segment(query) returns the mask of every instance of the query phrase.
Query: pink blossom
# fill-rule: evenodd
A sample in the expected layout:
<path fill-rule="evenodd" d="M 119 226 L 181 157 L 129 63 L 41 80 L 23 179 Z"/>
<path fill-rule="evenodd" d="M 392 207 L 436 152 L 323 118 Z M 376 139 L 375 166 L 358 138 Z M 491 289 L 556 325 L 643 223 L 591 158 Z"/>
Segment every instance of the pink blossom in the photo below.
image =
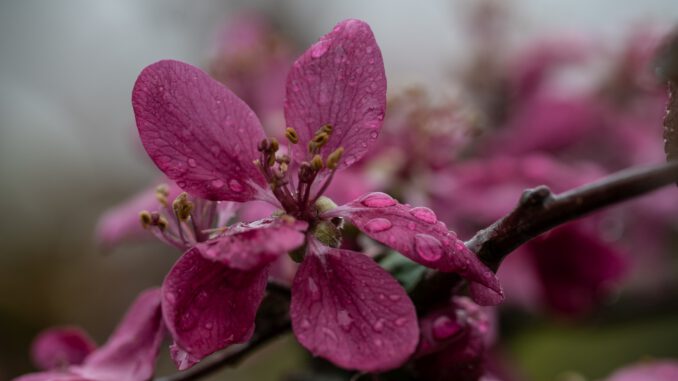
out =
<path fill-rule="evenodd" d="M 247 341 L 253 332 L 254 316 L 263 296 L 272 261 L 289 252 L 301 263 L 292 285 L 291 316 L 293 329 L 302 346 L 342 367 L 367 371 L 380 371 L 400 366 L 414 351 L 419 338 L 415 310 L 405 291 L 387 272 L 363 254 L 340 248 L 343 219 L 348 219 L 371 238 L 393 247 L 420 264 L 445 271 L 459 272 L 473 282 L 474 295 L 482 303 L 498 303 L 502 294 L 495 277 L 430 210 L 403 205 L 384 193 L 370 193 L 339 207 L 323 195 L 337 172 L 359 161 L 373 146 L 382 125 L 386 103 L 386 81 L 381 52 L 368 25 L 358 20 L 345 20 L 320 39 L 295 62 L 287 78 L 285 108 L 287 149 L 274 139 L 266 139 L 260 123 L 252 110 L 238 97 L 197 68 L 177 61 L 160 61 L 144 69 L 135 84 L 132 101 L 142 144 L 157 166 L 182 189 L 197 197 L 215 201 L 243 202 L 262 199 L 282 210 L 273 217 L 225 229 L 221 234 L 191 247 L 176 263 L 163 283 L 162 305 L 165 321 L 175 341 L 171 353 L 180 370 L 189 367 L 204 357 L 231 344 Z"/>
<path fill-rule="evenodd" d="M 19 377 L 15 381 L 145 381 L 151 379 L 154 372 L 155 363 L 165 332 L 160 309 L 160 289 L 152 289 L 141 293 L 129 309 L 121 322 L 105 344 L 101 347 L 92 351 L 93 344 L 80 331 L 64 330 L 49 331 L 39 337 L 34 344 L 33 351 L 39 366 L 48 368 L 46 372 L 35 373 Z M 53 361 L 66 360 L 70 362 L 57 364 Z M 91 351 L 83 359 L 80 355 L 86 351 Z M 68 359 L 59 357 L 67 355 Z"/>

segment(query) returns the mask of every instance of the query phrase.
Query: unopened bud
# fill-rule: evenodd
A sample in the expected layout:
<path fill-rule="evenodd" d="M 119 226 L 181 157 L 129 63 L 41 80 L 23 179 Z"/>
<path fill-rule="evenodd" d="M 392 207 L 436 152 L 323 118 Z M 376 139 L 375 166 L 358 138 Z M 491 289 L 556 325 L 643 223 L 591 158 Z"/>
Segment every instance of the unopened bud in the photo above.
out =
<path fill-rule="evenodd" d="M 175 214 L 181 221 L 185 221 L 189 218 L 194 206 L 193 203 L 188 200 L 188 196 L 186 192 L 182 192 L 174 201 L 172 205 Z"/>
<path fill-rule="evenodd" d="M 321 157 L 319 156 L 321 155 L 316 154 L 312 159 L 310 165 L 311 163 L 311 167 L 314 171 L 318 171 L 323 168 L 323 162 Z"/>
<path fill-rule="evenodd" d="M 286 128 L 285 135 L 288 140 L 293 144 L 297 144 L 299 140 L 299 137 L 295 129 L 291 127 L 287 127 L 289 128 Z"/>
<path fill-rule="evenodd" d="M 328 168 L 332 170 L 336 169 L 342 156 L 344 151 L 344 147 L 339 147 L 328 156 L 326 164 Z"/>

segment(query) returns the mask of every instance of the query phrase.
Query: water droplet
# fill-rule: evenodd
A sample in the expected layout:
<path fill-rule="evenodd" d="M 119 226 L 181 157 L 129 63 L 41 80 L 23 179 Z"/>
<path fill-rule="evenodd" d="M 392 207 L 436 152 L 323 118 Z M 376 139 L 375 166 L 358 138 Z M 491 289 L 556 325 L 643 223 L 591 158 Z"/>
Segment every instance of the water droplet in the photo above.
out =
<path fill-rule="evenodd" d="M 356 159 L 357 158 L 353 155 L 348 155 L 344 161 L 344 163 L 348 166 L 349 166 L 355 163 Z"/>
<path fill-rule="evenodd" d="M 377 131 L 373 131 L 370 133 L 370 137 L 373 139 L 375 139 L 379 136 L 378 135 Z"/>
<path fill-rule="evenodd" d="M 390 196 L 384 193 L 378 192 L 373 192 L 364 197 L 361 203 L 366 206 L 375 208 L 388 207 L 395 205 L 396 201 Z"/>
<path fill-rule="evenodd" d="M 410 210 L 410 214 L 419 220 L 429 224 L 435 224 L 437 221 L 437 217 L 434 212 L 430 209 L 425 207 L 417 207 Z"/>
<path fill-rule="evenodd" d="M 353 320 L 350 315 L 346 310 L 340 310 L 337 314 L 337 321 L 342 328 L 342 329 L 347 330 L 349 329 L 351 324 Z"/>
<path fill-rule="evenodd" d="M 188 165 L 193 168 L 194 168 L 198 165 L 197 164 L 195 160 L 191 158 L 191 159 L 188 160 Z"/>
<path fill-rule="evenodd" d="M 383 345 L 383 341 L 379 338 L 375 338 L 373 341 L 374 343 L 377 347 L 381 347 Z"/>
<path fill-rule="evenodd" d="M 333 341 L 337 341 L 337 337 L 335 333 L 331 330 L 325 327 L 322 327 L 321 330 L 327 338 Z"/>
<path fill-rule="evenodd" d="M 380 318 L 374 323 L 373 328 L 376 332 L 382 332 L 382 331 L 384 327 L 384 323 L 385 323 L 384 319 Z"/>
<path fill-rule="evenodd" d="M 174 303 L 176 300 L 176 294 L 175 294 L 172 292 L 167 292 L 165 296 L 167 301 L 171 303 Z"/>
<path fill-rule="evenodd" d="M 447 316 L 443 315 L 435 319 L 432 326 L 432 331 L 433 335 L 436 340 L 443 340 L 447 339 L 451 337 L 460 331 L 462 327 L 458 322 L 454 321 Z"/>
<path fill-rule="evenodd" d="M 204 324 L 205 329 L 210 330 L 213 328 L 213 324 L 210 322 L 208 322 Z"/>
<path fill-rule="evenodd" d="M 306 329 L 310 328 L 311 326 L 311 325 L 308 319 L 303 319 L 301 323 L 301 328 Z"/>
<path fill-rule="evenodd" d="M 383 218 L 375 218 L 368 221 L 365 225 L 365 229 L 370 233 L 377 233 L 386 231 L 392 228 L 393 224 L 390 220 Z"/>
<path fill-rule="evenodd" d="M 186 331 L 192 329 L 197 324 L 197 320 L 193 315 L 188 312 L 184 312 L 186 313 L 182 314 L 179 320 L 178 325 L 178 329 Z"/>
<path fill-rule="evenodd" d="M 443 253 L 443 247 L 440 241 L 434 237 L 430 235 L 426 234 L 416 234 L 414 241 L 414 246 L 415 250 L 419 256 L 425 260 L 433 262 L 438 260 L 442 257 Z"/>
<path fill-rule="evenodd" d="M 399 327 L 401 327 L 406 324 L 408 319 L 404 317 L 400 317 L 394 321 L 394 324 Z"/>
<path fill-rule="evenodd" d="M 393 295 L 389 295 L 389 298 L 390 300 L 396 302 L 394 301 L 399 301 L 401 298 L 401 296 L 396 294 L 391 294 Z"/>
<path fill-rule="evenodd" d="M 311 48 L 311 56 L 314 58 L 319 58 L 324 55 L 327 51 L 329 47 L 329 43 L 326 41 L 317 41 Z"/>
<path fill-rule="evenodd" d="M 319 300 L 320 298 L 320 292 L 318 287 L 314 280 L 312 278 L 308 278 L 308 289 L 311 294 L 311 298 L 314 300 Z"/>
<path fill-rule="evenodd" d="M 372 52 L 373 51 L 373 47 L 372 46 L 368 46 L 366 49 L 366 53 L 368 53 L 368 54 Z"/>
<path fill-rule="evenodd" d="M 209 296 L 207 292 L 206 291 L 202 291 L 198 293 L 198 294 L 195 298 L 195 306 L 198 308 L 203 309 L 209 306 Z"/>
<path fill-rule="evenodd" d="M 229 187 L 232 191 L 237 192 L 242 192 L 244 188 L 243 187 L 243 186 L 239 181 L 235 179 L 231 179 L 230 181 L 229 179 Z"/>
<path fill-rule="evenodd" d="M 224 186 L 224 182 L 223 181 L 219 179 L 216 179 L 212 181 L 211 184 L 213 187 L 218 189 L 223 187 Z"/>

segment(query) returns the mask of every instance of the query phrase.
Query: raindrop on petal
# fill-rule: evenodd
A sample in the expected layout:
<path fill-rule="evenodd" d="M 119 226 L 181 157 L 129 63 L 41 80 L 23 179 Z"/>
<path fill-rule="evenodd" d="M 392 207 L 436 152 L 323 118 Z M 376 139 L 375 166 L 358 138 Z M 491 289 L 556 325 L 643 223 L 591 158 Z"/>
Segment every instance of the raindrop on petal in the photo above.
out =
<path fill-rule="evenodd" d="M 218 189 L 223 187 L 224 186 L 224 182 L 222 180 L 218 179 L 211 181 L 211 184 L 213 187 Z"/>
<path fill-rule="evenodd" d="M 429 224 L 434 224 L 438 221 L 436 216 L 434 212 L 430 209 L 425 207 L 417 207 L 410 210 L 410 214 L 419 220 L 425 222 Z"/>
<path fill-rule="evenodd" d="M 386 231 L 392 228 L 393 224 L 390 220 L 383 218 L 375 218 L 368 221 L 365 225 L 365 229 L 370 233 L 377 233 Z"/>
<path fill-rule="evenodd" d="M 451 337 L 460 331 L 462 327 L 458 322 L 454 321 L 447 316 L 443 315 L 435 319 L 433 323 L 432 328 L 433 335 L 436 340 L 443 340 L 447 339 Z"/>
<path fill-rule="evenodd" d="M 438 260 L 442 257 L 444 250 L 442 245 L 440 241 L 434 237 L 430 235 L 426 234 L 416 234 L 414 240 L 414 244 L 415 250 L 419 256 L 425 260 L 433 262 Z"/>
<path fill-rule="evenodd" d="M 196 161 L 194 159 L 190 158 L 188 161 L 189 168 L 190 167 L 195 168 L 197 165 Z"/>
<path fill-rule="evenodd" d="M 231 179 L 229 182 L 229 187 L 232 191 L 237 192 L 242 192 L 244 188 L 243 187 L 243 186 L 239 181 L 235 179 Z"/>
<path fill-rule="evenodd" d="M 378 208 L 385 207 L 389 207 L 395 205 L 396 201 L 390 196 L 384 193 L 378 192 L 373 192 L 364 197 L 362 201 L 361 200 L 362 204 L 368 207 Z"/>
<path fill-rule="evenodd" d="M 385 323 L 384 319 L 380 318 L 374 323 L 373 328 L 376 332 L 382 332 L 382 331 L 384 327 L 384 323 Z"/>

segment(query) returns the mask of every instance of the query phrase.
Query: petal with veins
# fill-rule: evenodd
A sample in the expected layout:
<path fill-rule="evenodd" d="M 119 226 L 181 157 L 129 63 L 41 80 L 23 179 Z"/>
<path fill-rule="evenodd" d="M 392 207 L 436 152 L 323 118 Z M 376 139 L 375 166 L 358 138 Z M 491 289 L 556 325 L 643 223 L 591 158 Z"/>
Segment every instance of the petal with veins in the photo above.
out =
<path fill-rule="evenodd" d="M 315 355 L 326 358 L 342 368 L 373 372 L 396 368 L 404 363 L 414 351 L 418 340 L 418 330 L 415 309 L 403 288 L 384 270 L 371 259 L 363 254 L 346 250 L 332 249 L 313 242 L 306 257 L 300 266 L 294 281 L 292 290 L 291 313 L 293 329 L 300 343 Z"/>
<path fill-rule="evenodd" d="M 247 272 L 233 269 L 203 257 L 198 249 L 192 247 L 175 264 L 168 274 L 162 286 L 162 298 L 163 312 L 167 326 L 177 345 L 177 355 L 182 351 L 186 352 L 185 356 L 175 356 L 175 361 L 179 361 L 178 365 L 189 366 L 208 355 L 229 345 L 246 341 L 250 338 L 253 329 L 255 314 L 264 296 L 268 273 L 268 269 Z"/>
<path fill-rule="evenodd" d="M 299 161 L 307 159 L 307 144 L 322 126 L 328 124 L 334 127 L 329 140 L 320 152 L 325 157 L 339 147 L 345 149 L 339 168 L 350 166 L 367 152 L 376 139 L 382 126 L 386 104 L 386 82 L 384 66 L 380 50 L 369 26 L 362 21 L 350 19 L 341 22 L 330 32 L 309 48 L 294 64 L 288 76 L 286 89 L 285 114 L 287 125 L 296 129 L 299 136 L 299 143 L 294 146 L 294 158 Z"/>
<path fill-rule="evenodd" d="M 228 89 L 211 78 L 203 71 L 191 65 L 176 61 L 164 60 L 146 67 L 139 76 L 133 90 L 132 101 L 138 130 L 144 147 L 157 166 L 183 189 L 192 194 L 211 200 L 249 201 L 257 192 L 250 182 L 265 186 L 265 180 L 253 162 L 258 156 L 257 145 L 265 136 L 259 121 L 251 109 Z"/>

